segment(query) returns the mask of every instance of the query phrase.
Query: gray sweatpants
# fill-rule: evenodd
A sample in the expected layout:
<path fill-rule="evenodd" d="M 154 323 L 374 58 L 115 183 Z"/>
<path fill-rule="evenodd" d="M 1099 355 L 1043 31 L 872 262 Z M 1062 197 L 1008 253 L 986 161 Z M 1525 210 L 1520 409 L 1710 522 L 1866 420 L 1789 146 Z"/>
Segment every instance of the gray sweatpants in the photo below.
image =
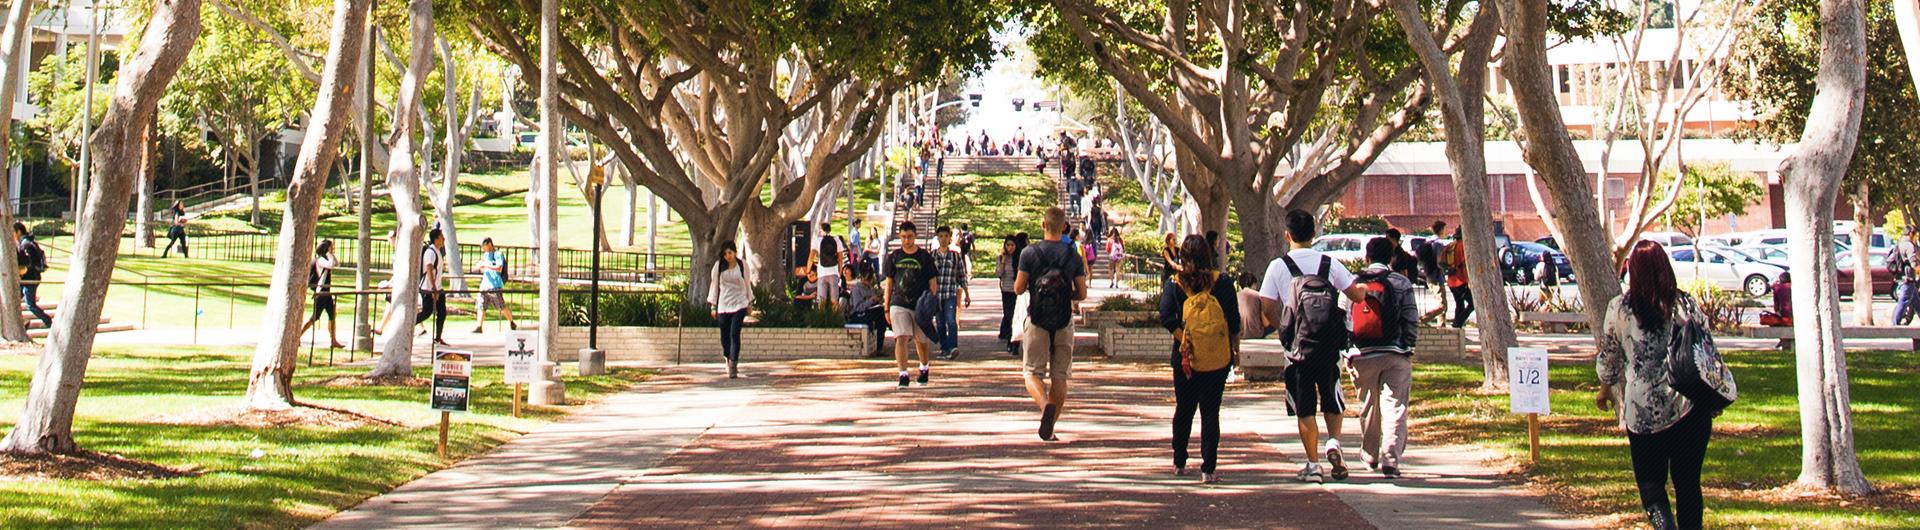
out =
<path fill-rule="evenodd" d="M 1355 384 L 1361 399 L 1362 450 L 1368 461 L 1398 467 L 1408 436 L 1407 416 L 1411 379 L 1412 360 L 1409 355 L 1384 354 L 1348 360 L 1355 373 Z"/>

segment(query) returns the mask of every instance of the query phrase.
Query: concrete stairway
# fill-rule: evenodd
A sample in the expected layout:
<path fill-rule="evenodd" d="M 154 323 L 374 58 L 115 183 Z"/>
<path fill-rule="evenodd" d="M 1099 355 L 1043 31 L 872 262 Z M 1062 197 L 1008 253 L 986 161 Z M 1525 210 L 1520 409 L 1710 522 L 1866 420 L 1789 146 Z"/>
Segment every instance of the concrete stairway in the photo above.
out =
<path fill-rule="evenodd" d="M 40 320 L 22 305 L 20 309 L 21 318 L 26 322 L 29 336 L 38 339 L 45 339 L 50 332 Z M 110 317 L 100 316 L 96 329 L 98 333 L 105 333 L 138 329 L 135 324 L 127 323 L 113 323 Z M 58 301 L 41 300 L 40 306 L 51 316 L 57 317 L 60 305 Z"/>

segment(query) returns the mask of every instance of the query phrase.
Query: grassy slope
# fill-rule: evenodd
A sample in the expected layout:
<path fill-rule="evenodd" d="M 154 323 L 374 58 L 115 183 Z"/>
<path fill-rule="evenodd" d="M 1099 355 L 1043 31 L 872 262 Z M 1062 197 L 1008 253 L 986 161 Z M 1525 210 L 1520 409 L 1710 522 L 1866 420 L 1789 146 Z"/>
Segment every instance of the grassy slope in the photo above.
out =
<path fill-rule="evenodd" d="M 991 275 L 1002 238 L 1024 230 L 1036 240 L 1042 237 L 1041 218 L 1046 208 L 1055 204 L 1055 191 L 1051 180 L 1038 174 L 1019 173 L 987 175 L 969 174 L 950 176 L 943 183 L 941 211 L 942 223 L 957 227 L 961 223 L 970 223 L 976 238 L 974 269 L 977 275 Z"/>
<path fill-rule="evenodd" d="M 1919 355 L 1912 352 L 1855 352 L 1849 356 L 1856 441 L 1861 462 L 1875 486 L 1895 491 L 1874 503 L 1844 505 L 1837 501 L 1778 501 L 1764 491 L 1791 483 L 1797 477 L 1800 464 L 1798 414 L 1793 357 L 1789 352 L 1728 352 L 1741 389 L 1741 401 L 1719 418 L 1704 470 L 1709 528 L 1920 528 L 1920 504 L 1910 500 L 1920 485 L 1920 450 L 1911 443 L 1915 436 L 1914 409 L 1920 401 L 1910 389 Z M 1640 522 L 1627 445 L 1609 414 L 1594 409 L 1591 398 L 1597 387 L 1592 366 L 1555 366 L 1552 371 L 1554 415 L 1545 418 L 1543 460 L 1526 474 L 1563 500 L 1566 508 L 1589 514 L 1620 514 L 1614 520 L 1631 524 Z M 1415 438 L 1473 441 L 1494 447 L 1521 463 L 1527 458 L 1524 417 L 1508 414 L 1505 395 L 1475 395 L 1480 375 L 1478 366 L 1427 364 L 1417 368 L 1414 400 Z"/>
<path fill-rule="evenodd" d="M 499 384 L 500 368 L 476 368 L 473 413 L 455 415 L 449 462 L 434 456 L 436 414 L 425 407 L 425 388 L 300 386 L 296 393 L 304 400 L 399 422 L 410 427 L 319 428 L 315 427 L 249 428 L 153 424 L 152 418 L 236 404 L 245 386 L 248 350 L 150 348 L 104 350 L 94 356 L 74 430 L 84 448 L 172 466 L 198 469 L 200 476 L 172 480 L 0 482 L 0 527 L 292 528 L 309 524 L 352 504 L 559 418 L 562 410 L 534 406 L 526 419 L 507 417 L 509 387 Z M 0 424 L 11 425 L 18 415 L 34 358 L 0 356 Z M 643 371 L 616 368 L 610 376 L 567 379 L 571 399 L 592 401 L 644 379 Z M 296 380 L 304 384 L 339 375 L 359 375 L 364 368 L 302 368 Z M 256 448 L 265 454 L 258 459 L 249 456 Z"/>

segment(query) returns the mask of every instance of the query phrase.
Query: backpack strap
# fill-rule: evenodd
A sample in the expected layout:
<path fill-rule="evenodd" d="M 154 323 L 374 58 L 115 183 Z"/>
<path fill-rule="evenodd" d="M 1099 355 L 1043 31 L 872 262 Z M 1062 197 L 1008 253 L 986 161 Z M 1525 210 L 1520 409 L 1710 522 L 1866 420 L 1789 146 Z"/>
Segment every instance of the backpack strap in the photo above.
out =
<path fill-rule="evenodd" d="M 1318 276 L 1324 279 L 1330 279 L 1329 275 L 1331 264 L 1331 257 L 1323 254 L 1321 257 L 1321 262 Z"/>
<path fill-rule="evenodd" d="M 1290 255 L 1283 254 L 1281 258 L 1292 276 L 1297 277 L 1304 275 L 1295 261 L 1291 259 Z"/>

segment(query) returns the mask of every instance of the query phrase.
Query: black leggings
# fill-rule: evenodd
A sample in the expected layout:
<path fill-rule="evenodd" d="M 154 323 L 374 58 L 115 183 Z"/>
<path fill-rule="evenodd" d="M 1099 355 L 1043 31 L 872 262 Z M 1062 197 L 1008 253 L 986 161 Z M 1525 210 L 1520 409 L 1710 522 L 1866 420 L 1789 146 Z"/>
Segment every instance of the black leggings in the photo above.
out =
<path fill-rule="evenodd" d="M 1012 325 L 1017 302 L 1017 295 L 1010 291 L 1002 291 L 1002 316 L 999 329 L 998 338 L 1003 341 L 1007 341 L 1012 339 Z"/>
<path fill-rule="evenodd" d="M 1700 478 L 1702 465 L 1712 432 L 1712 415 L 1695 411 L 1665 431 L 1651 434 L 1628 434 L 1635 477 L 1644 510 L 1654 519 L 1654 529 L 1662 528 L 1661 520 L 1673 522 L 1681 530 L 1702 529 L 1703 507 Z M 1674 485 L 1674 498 L 1670 509 L 1665 485 L 1670 474 Z"/>
<path fill-rule="evenodd" d="M 1173 439 L 1174 463 L 1176 467 L 1184 467 L 1188 459 L 1188 444 L 1196 411 L 1200 414 L 1202 426 L 1202 473 L 1212 473 L 1216 470 L 1218 448 L 1221 428 L 1219 415 L 1224 389 L 1231 368 L 1225 368 L 1208 372 L 1196 372 L 1189 378 L 1182 369 L 1177 352 L 1172 361 L 1174 385 L 1176 396 L 1176 409 L 1173 421 Z"/>
<path fill-rule="evenodd" d="M 182 253 L 183 257 L 188 257 L 188 252 L 187 237 L 184 231 L 170 231 L 168 235 L 169 242 L 163 251 L 163 257 L 169 257 L 176 244 Z"/>
<path fill-rule="evenodd" d="M 1455 317 L 1452 327 L 1463 328 L 1468 321 L 1475 309 L 1472 294 L 1468 286 L 1451 287 L 1450 290 L 1455 302 Z"/>
<path fill-rule="evenodd" d="M 426 321 L 430 316 L 435 319 L 433 334 L 434 340 L 441 340 L 447 315 L 446 296 L 444 292 L 422 290 L 421 295 L 421 303 L 419 311 L 416 315 L 416 325 Z"/>
<path fill-rule="evenodd" d="M 738 311 L 718 314 L 718 323 L 723 354 L 727 361 L 738 363 L 740 347 L 740 335 L 744 320 L 748 313 L 747 308 Z"/>

